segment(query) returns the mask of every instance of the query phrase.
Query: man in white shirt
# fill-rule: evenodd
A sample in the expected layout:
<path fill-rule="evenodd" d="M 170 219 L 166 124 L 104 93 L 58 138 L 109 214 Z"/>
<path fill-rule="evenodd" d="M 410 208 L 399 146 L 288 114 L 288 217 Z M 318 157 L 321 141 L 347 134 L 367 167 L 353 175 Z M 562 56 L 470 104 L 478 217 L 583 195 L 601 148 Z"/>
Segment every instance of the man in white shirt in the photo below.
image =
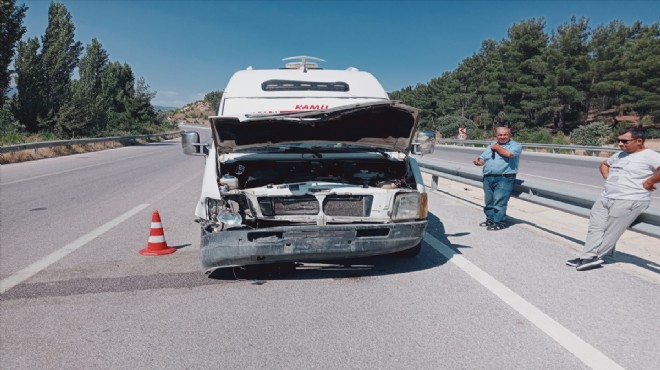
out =
<path fill-rule="evenodd" d="M 617 139 L 621 150 L 600 164 L 600 171 L 605 181 L 604 190 L 592 207 L 586 240 L 582 255 L 578 258 L 567 261 L 567 265 L 575 267 L 579 272 L 599 267 L 604 262 L 602 258 L 613 251 L 617 241 L 624 232 L 649 205 L 652 191 L 656 189 L 655 185 L 660 181 L 660 153 L 650 149 L 645 148 L 646 130 L 641 127 L 632 127 L 621 132 Z"/>

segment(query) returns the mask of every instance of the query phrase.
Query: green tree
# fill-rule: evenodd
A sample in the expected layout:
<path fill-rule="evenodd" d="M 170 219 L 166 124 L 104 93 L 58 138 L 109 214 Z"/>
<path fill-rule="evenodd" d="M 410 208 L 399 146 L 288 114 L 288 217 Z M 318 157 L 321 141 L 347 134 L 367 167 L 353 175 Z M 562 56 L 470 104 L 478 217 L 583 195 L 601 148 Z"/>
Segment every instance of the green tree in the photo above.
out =
<path fill-rule="evenodd" d="M 533 18 L 513 25 L 508 31 L 509 39 L 502 42 L 501 46 L 503 69 L 507 72 L 501 76 L 500 84 L 504 100 L 504 111 L 509 122 L 513 124 L 520 122 L 531 125 L 538 124 L 539 116 L 546 104 L 545 99 L 546 88 L 544 83 L 545 71 L 542 56 L 548 42 L 548 36 L 544 33 L 545 23 L 544 18 L 538 19 Z"/>
<path fill-rule="evenodd" d="M 495 128 L 499 114 L 504 110 L 504 97 L 502 93 L 502 82 L 505 74 L 500 45 L 492 39 L 488 39 L 483 42 L 480 50 L 476 56 L 478 63 L 476 66 L 478 69 L 477 105 L 472 113 L 469 117 L 483 129 L 487 129 L 489 124 Z"/>
<path fill-rule="evenodd" d="M 588 109 L 599 112 L 613 107 L 617 110 L 621 104 L 621 98 L 627 85 L 624 78 L 625 66 L 624 54 L 630 31 L 622 22 L 614 20 L 607 26 L 598 26 L 592 32 L 589 48 L 591 56 L 591 85 L 589 91 Z"/>
<path fill-rule="evenodd" d="M 132 125 L 131 110 L 130 106 L 135 95 L 135 80 L 134 75 L 129 65 L 111 61 L 101 75 L 102 85 L 102 93 L 107 118 L 99 132 L 106 133 L 111 133 L 129 129 Z"/>
<path fill-rule="evenodd" d="M 0 109 L 0 137 L 7 136 L 22 131 L 22 127 L 16 118 L 15 118 L 11 109 L 11 104 L 10 100 L 5 100 L 4 105 Z M 1 144 L 6 144 L 5 142 Z"/>
<path fill-rule="evenodd" d="M 477 90 L 479 85 L 480 73 L 479 74 L 480 61 L 476 54 L 472 56 L 464 59 L 455 71 L 453 75 L 458 83 L 458 89 L 455 93 L 458 101 L 460 111 L 458 112 L 462 118 L 467 116 L 465 115 L 470 115 L 471 108 L 476 104 L 477 98 Z"/>
<path fill-rule="evenodd" d="M 607 143 L 608 139 L 612 132 L 611 128 L 608 124 L 601 122 L 593 122 L 593 123 L 576 128 L 571 132 L 570 139 L 571 143 L 578 145 L 591 146 L 600 146 Z"/>
<path fill-rule="evenodd" d="M 27 132 L 34 133 L 38 132 L 39 112 L 44 111 L 44 99 L 42 94 L 44 81 L 42 66 L 38 52 L 40 45 L 37 38 L 32 38 L 25 41 L 19 42 L 17 55 L 15 61 L 17 93 L 12 100 L 12 110 L 13 114 L 25 128 Z"/>
<path fill-rule="evenodd" d="M 76 135 L 81 136 L 86 136 L 92 133 L 89 126 L 90 118 L 92 115 L 91 108 L 86 101 L 80 98 L 80 96 L 74 94 L 70 99 L 65 102 L 59 107 L 56 122 L 54 129 L 54 133 L 61 137 L 75 137 Z"/>
<path fill-rule="evenodd" d="M 14 56 L 15 48 L 16 45 L 26 31 L 22 23 L 23 19 L 28 8 L 24 5 L 16 7 L 16 0 L 2 0 L 0 3 L 0 107 L 4 107 L 6 92 L 10 82 L 11 71 L 9 70 L 9 66 Z"/>
<path fill-rule="evenodd" d="M 555 134 L 567 133 L 574 127 L 586 124 L 587 115 L 602 112 L 609 114 L 628 112 L 641 115 L 642 122 L 660 121 L 660 23 L 643 27 L 638 21 L 630 28 L 617 21 L 590 31 L 588 18 L 574 18 L 560 26 L 549 37 L 544 33 L 545 23 L 544 18 L 525 20 L 508 28 L 508 38 L 498 42 L 485 39 L 479 52 L 463 60 L 455 70 L 443 72 L 441 76 L 433 78 L 427 83 L 422 83 L 389 93 L 390 97 L 422 110 L 420 129 L 438 127 L 441 118 L 448 115 L 468 118 L 484 129 L 501 125 L 510 126 L 514 131 L 525 129 L 529 132 L 546 132 L 542 129 L 550 126 Z"/>
<path fill-rule="evenodd" d="M 407 87 L 399 91 L 389 94 L 390 99 L 400 101 L 405 104 L 415 107 L 421 110 L 421 117 L 419 125 L 419 129 L 426 129 L 433 126 L 434 117 L 435 115 L 433 103 L 429 98 L 431 98 L 430 94 L 425 92 L 427 85 L 418 84 L 415 88 Z"/>
<path fill-rule="evenodd" d="M 71 89 L 72 93 L 70 98 L 61 108 L 69 110 L 59 116 L 57 124 L 60 132 L 71 133 L 75 130 L 80 135 L 93 135 L 100 130 L 106 119 L 107 105 L 107 97 L 102 95 L 102 75 L 108 65 L 108 54 L 97 39 L 92 39 L 91 44 L 87 45 L 85 55 L 81 58 L 78 66 L 79 70 L 79 79 L 72 81 Z"/>
<path fill-rule="evenodd" d="M 73 41 L 75 28 L 71 15 L 62 3 L 50 2 L 48 25 L 42 40 L 42 50 L 40 60 L 44 74 L 44 83 L 43 87 L 44 97 L 44 106 L 39 115 L 44 118 L 42 125 L 47 129 L 53 129 L 55 124 L 57 114 L 60 108 L 70 97 L 71 77 L 75 68 L 78 64 L 79 58 L 82 51 L 82 43 Z"/>
<path fill-rule="evenodd" d="M 95 38 L 93 38 L 91 44 L 87 45 L 85 55 L 81 58 L 78 66 L 79 68 L 79 73 L 78 88 L 87 95 L 89 99 L 100 96 L 102 88 L 102 82 L 101 77 L 109 62 L 109 57 L 107 52 L 102 47 L 101 43 Z"/>
<path fill-rule="evenodd" d="M 220 102 L 222 98 L 223 92 L 221 91 L 214 91 L 207 93 L 204 98 L 204 101 L 209 104 L 209 105 L 214 112 L 217 112 L 219 107 Z"/>
<path fill-rule="evenodd" d="M 550 98 L 550 106 L 553 111 L 553 124 L 556 132 L 563 132 L 568 120 L 575 122 L 584 121 L 582 118 L 587 114 L 585 104 L 591 82 L 590 78 L 591 74 L 588 56 L 588 45 L 587 41 L 589 36 L 588 21 L 585 17 L 577 20 L 574 16 L 570 22 L 559 26 L 557 33 L 552 36 L 550 44 L 546 51 L 547 63 L 553 66 L 552 72 L 548 74 L 546 80 L 551 89 Z"/>
<path fill-rule="evenodd" d="M 135 88 L 135 93 L 131 100 L 130 108 L 131 114 L 137 127 L 137 125 L 145 126 L 144 125 L 157 123 L 157 115 L 151 101 L 156 95 L 156 93 L 150 90 L 149 86 L 144 79 L 145 78 L 140 77 Z"/>
<path fill-rule="evenodd" d="M 459 132 L 459 128 L 466 128 L 469 138 L 473 139 L 477 136 L 479 136 L 478 131 L 478 127 L 473 121 L 461 116 L 454 115 L 452 116 L 443 116 L 438 119 L 438 127 L 437 129 L 441 136 L 445 138 L 455 138 Z"/>
<path fill-rule="evenodd" d="M 650 26 L 642 26 L 640 22 L 636 22 L 631 28 L 632 33 L 631 37 L 626 45 L 624 78 L 628 86 L 627 92 L 622 98 L 623 103 L 633 109 L 641 116 L 654 115 L 656 124 L 660 122 L 660 24 L 656 23 Z"/>

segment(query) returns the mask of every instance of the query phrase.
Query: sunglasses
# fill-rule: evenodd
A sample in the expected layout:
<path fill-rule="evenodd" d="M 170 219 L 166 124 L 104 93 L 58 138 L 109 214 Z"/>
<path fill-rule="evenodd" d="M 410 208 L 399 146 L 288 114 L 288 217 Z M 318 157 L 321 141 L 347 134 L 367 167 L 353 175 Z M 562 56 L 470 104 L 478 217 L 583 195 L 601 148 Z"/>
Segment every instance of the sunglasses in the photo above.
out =
<path fill-rule="evenodd" d="M 637 139 L 617 139 L 618 142 L 624 144 L 626 144 L 631 141 L 635 140 Z"/>

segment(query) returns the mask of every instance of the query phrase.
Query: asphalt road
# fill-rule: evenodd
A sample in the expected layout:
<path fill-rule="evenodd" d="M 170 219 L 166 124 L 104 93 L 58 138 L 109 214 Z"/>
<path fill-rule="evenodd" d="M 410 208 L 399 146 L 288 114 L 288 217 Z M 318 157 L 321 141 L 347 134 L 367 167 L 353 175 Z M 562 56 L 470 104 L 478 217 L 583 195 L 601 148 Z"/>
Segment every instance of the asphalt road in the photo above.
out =
<path fill-rule="evenodd" d="M 0 367 L 4 369 L 58 368 L 77 369 L 155 368 L 334 369 L 415 369 L 512 368 L 561 369 L 605 368 L 655 369 L 660 361 L 660 288 L 657 283 L 609 265 L 583 274 L 563 265 L 563 261 L 574 256 L 572 246 L 520 225 L 496 233 L 476 226 L 482 218 L 481 210 L 434 192 L 429 196 L 431 214 L 422 252 L 416 258 L 403 260 L 387 256 L 354 261 L 349 264 L 305 264 L 294 269 L 228 270 L 205 276 L 198 263 L 199 231 L 192 212 L 199 195 L 203 158 L 184 156 L 177 141 L 159 143 L 2 166 L 0 170 Z M 153 210 L 159 210 L 168 244 L 179 249 L 173 255 L 150 257 L 137 253 L 146 246 Z"/>

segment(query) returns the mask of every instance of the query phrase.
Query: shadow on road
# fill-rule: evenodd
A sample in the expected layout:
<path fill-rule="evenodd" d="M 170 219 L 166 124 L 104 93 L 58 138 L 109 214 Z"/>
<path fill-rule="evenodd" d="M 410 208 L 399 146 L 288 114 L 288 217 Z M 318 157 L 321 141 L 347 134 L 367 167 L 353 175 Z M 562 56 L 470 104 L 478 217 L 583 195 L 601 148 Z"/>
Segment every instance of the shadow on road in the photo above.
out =
<path fill-rule="evenodd" d="M 622 263 L 631 264 L 660 275 L 660 266 L 654 262 L 643 258 L 626 253 L 617 251 L 611 256 L 606 256 L 604 259 L 606 264 L 618 263 Z"/>
<path fill-rule="evenodd" d="M 0 301 L 52 297 L 106 293 L 119 293 L 136 291 L 166 289 L 187 289 L 218 284 L 249 282 L 254 285 L 263 285 L 269 280 L 355 279 L 367 279 L 373 277 L 421 271 L 444 265 L 448 260 L 434 248 L 423 242 L 421 252 L 415 257 L 399 257 L 391 255 L 318 263 L 277 264 L 219 269 L 206 277 L 201 271 L 165 272 L 146 275 L 136 275 L 116 277 L 98 277 L 92 278 L 82 277 L 57 281 L 20 284 L 0 295 Z M 451 243 L 445 234 L 444 226 L 438 217 L 433 214 L 429 214 L 426 233 L 458 252 L 458 249 L 469 247 Z M 469 233 L 455 233 L 450 236 L 461 236 Z M 174 248 L 185 248 L 187 243 Z"/>

